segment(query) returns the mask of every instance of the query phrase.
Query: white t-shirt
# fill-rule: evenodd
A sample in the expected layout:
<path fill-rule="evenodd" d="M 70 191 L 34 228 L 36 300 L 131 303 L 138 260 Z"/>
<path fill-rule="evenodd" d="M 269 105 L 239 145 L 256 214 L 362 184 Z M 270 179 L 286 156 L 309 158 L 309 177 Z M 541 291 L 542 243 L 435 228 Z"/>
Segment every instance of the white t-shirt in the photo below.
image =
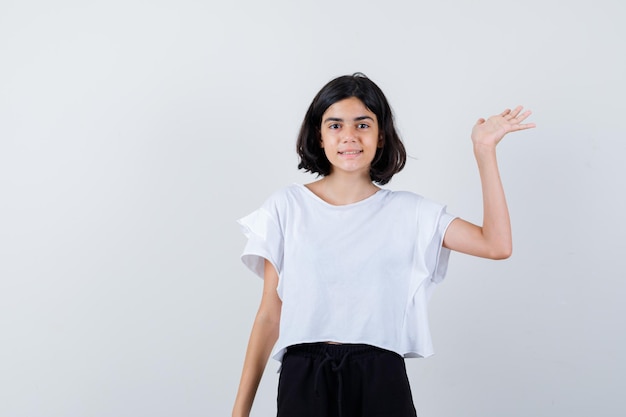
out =
<path fill-rule="evenodd" d="M 435 285 L 442 281 L 446 273 L 449 251 L 441 246 L 447 226 L 455 218 L 446 212 L 445 207 L 411 192 L 398 192 L 382 189 L 364 200 L 352 204 L 337 206 L 325 202 L 303 185 L 295 184 L 277 191 L 257 210 L 238 221 L 248 239 L 242 257 L 243 263 L 261 278 L 264 273 L 264 259 L 269 260 L 279 274 L 278 294 L 282 301 L 279 337 L 272 356 L 280 362 L 286 348 L 295 344 L 316 342 L 363 343 L 393 351 L 405 357 L 426 357 L 433 353 L 427 313 L 427 304 Z"/>

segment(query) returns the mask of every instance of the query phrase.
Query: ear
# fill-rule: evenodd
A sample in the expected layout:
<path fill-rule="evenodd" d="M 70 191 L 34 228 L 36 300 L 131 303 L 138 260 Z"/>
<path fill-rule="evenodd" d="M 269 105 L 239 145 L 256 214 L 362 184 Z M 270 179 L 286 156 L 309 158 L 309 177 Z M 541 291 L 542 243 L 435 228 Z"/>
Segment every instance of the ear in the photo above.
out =
<path fill-rule="evenodd" d="M 378 142 L 378 145 L 377 146 L 379 149 L 384 147 L 384 139 L 383 135 L 380 135 Z"/>

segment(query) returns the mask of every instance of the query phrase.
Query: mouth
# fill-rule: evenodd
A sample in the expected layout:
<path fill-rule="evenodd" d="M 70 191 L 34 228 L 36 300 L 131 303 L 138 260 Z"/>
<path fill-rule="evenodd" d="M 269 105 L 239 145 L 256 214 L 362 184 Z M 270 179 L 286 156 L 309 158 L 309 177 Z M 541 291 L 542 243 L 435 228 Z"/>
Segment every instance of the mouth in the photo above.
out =
<path fill-rule="evenodd" d="M 359 154 L 363 152 L 362 150 L 353 150 L 349 151 L 343 151 L 337 152 L 341 155 L 355 155 Z"/>

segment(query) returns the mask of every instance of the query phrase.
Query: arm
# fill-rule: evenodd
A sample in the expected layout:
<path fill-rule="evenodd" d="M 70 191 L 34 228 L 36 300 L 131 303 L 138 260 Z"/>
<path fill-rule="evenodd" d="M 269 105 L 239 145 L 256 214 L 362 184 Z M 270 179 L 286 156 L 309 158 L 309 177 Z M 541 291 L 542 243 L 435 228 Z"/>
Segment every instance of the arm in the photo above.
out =
<path fill-rule="evenodd" d="M 535 127 L 534 123 L 521 124 L 530 115 L 530 111 L 521 112 L 523 107 L 519 106 L 512 111 L 507 109 L 499 115 L 493 116 L 486 120 L 481 118 L 477 122 L 472 131 L 473 148 L 479 171 L 481 182 L 483 198 L 483 226 L 478 226 L 461 219 L 455 219 L 448 228 L 444 238 L 443 246 L 450 249 L 471 255 L 493 259 L 504 259 L 510 257 L 512 250 L 512 238 L 509 214 L 497 164 L 496 147 L 502 138 L 508 133 Z"/>
<path fill-rule="evenodd" d="M 252 329 L 244 362 L 242 374 L 232 414 L 233 417 L 245 417 L 249 416 L 255 395 L 270 354 L 279 334 L 279 322 L 282 303 L 276 291 L 278 283 L 278 274 L 270 262 L 266 260 L 264 270 L 264 283 L 262 299 Z"/>

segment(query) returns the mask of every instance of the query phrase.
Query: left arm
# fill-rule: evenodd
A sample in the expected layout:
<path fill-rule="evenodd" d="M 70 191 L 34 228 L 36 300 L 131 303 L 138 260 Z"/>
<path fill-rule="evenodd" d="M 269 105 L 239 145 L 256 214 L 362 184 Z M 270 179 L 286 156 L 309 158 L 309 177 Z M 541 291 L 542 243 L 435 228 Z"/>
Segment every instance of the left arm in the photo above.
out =
<path fill-rule="evenodd" d="M 493 259 L 504 259 L 510 257 L 512 250 L 512 240 L 510 219 L 496 158 L 496 146 L 507 133 L 523 130 L 535 127 L 534 123 L 521 124 L 530 115 L 530 111 L 522 112 L 522 107 L 518 106 L 512 111 L 508 109 L 500 114 L 486 119 L 479 119 L 472 130 L 472 139 L 474 152 L 480 175 L 483 199 L 483 225 L 479 226 L 461 219 L 456 219 L 449 225 L 444 238 L 443 246 L 449 249 L 476 256 Z"/>

